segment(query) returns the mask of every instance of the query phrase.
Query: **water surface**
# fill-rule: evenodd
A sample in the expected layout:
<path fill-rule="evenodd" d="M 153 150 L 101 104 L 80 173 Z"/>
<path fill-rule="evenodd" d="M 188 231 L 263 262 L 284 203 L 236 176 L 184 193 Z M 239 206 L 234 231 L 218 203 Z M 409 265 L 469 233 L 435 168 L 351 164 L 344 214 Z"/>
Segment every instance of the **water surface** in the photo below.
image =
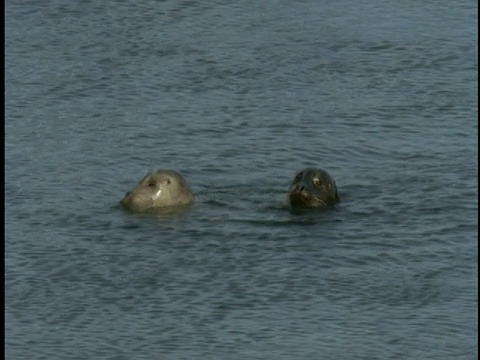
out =
<path fill-rule="evenodd" d="M 452 2 L 304 1 L 224 2 L 220 1 L 72 2 L 57 0 L 42 2 L 12 0 L 6 4 L 5 79 L 5 357 L 13 359 L 469 359 L 477 358 L 477 195 L 478 172 L 477 143 L 477 2 L 461 0 Z M 170 167 L 184 174 L 196 195 L 196 203 L 184 217 L 168 217 L 129 214 L 118 207 L 118 201 L 148 170 Z M 286 204 L 286 190 L 296 171 L 309 165 L 327 169 L 336 180 L 342 201 L 333 211 L 292 215 Z"/>

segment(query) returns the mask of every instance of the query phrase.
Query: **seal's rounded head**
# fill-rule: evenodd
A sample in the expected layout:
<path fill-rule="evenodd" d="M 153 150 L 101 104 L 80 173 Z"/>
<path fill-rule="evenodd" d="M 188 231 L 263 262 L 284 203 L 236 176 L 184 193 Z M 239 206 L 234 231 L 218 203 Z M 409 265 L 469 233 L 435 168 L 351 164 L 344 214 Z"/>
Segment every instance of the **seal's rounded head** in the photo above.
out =
<path fill-rule="evenodd" d="M 323 169 L 307 168 L 296 174 L 290 186 L 288 197 L 291 207 L 295 209 L 311 209 L 324 208 L 338 203 L 340 200 L 334 179 Z"/>
<path fill-rule="evenodd" d="M 194 202 L 194 197 L 185 179 L 177 172 L 173 170 L 158 170 L 148 173 L 130 192 L 129 190 L 120 202 L 124 207 L 132 211 L 139 212 L 143 212 L 171 207 L 188 205 Z"/>

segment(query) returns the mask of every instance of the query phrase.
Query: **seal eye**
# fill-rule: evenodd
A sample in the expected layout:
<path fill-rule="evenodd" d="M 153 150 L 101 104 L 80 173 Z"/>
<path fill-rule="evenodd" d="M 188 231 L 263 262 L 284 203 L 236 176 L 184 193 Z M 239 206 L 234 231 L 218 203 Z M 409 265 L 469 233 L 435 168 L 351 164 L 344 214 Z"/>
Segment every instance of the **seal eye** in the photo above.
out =
<path fill-rule="evenodd" d="M 169 184 L 171 183 L 171 180 L 170 179 L 166 179 L 166 183 Z"/>
<path fill-rule="evenodd" d="M 318 178 L 313 178 L 312 180 L 313 184 L 317 187 L 321 187 L 323 185 L 322 181 Z"/>
<path fill-rule="evenodd" d="M 149 182 L 147 186 L 150 187 L 154 187 L 157 185 L 153 182 Z"/>

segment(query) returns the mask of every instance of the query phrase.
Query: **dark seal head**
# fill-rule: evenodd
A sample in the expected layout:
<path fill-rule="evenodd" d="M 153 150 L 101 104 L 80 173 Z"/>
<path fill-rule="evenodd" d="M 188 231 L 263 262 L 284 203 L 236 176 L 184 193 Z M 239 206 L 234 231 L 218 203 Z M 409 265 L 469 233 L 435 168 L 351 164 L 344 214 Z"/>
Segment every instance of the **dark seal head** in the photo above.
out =
<path fill-rule="evenodd" d="M 183 207 L 189 205 L 194 202 L 194 197 L 185 179 L 177 172 L 173 170 L 160 170 L 148 173 L 131 191 L 126 193 L 125 197 L 119 202 L 126 208 L 135 212 L 143 212 L 168 209 L 174 207 Z"/>
<path fill-rule="evenodd" d="M 323 169 L 307 168 L 297 173 L 290 186 L 289 193 L 289 200 L 290 204 L 293 209 L 320 209 L 337 204 L 340 200 L 334 179 Z"/>

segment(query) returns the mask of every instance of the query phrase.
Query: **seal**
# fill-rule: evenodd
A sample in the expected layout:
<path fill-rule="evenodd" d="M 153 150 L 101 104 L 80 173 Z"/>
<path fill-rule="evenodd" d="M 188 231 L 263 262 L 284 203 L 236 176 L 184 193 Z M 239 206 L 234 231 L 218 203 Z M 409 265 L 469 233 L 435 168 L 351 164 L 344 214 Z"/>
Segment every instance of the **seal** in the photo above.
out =
<path fill-rule="evenodd" d="M 174 207 L 180 207 L 192 204 L 194 200 L 193 194 L 184 178 L 177 172 L 173 170 L 158 170 L 153 172 L 148 173 L 131 191 L 127 192 L 120 202 L 120 204 L 129 210 L 136 212 L 147 212 L 147 211 L 167 209 Z"/>
<path fill-rule="evenodd" d="M 297 173 L 290 186 L 288 195 L 290 206 L 294 209 L 320 209 L 337 204 L 340 200 L 337 190 L 336 184 L 333 178 L 323 169 L 307 168 Z"/>

